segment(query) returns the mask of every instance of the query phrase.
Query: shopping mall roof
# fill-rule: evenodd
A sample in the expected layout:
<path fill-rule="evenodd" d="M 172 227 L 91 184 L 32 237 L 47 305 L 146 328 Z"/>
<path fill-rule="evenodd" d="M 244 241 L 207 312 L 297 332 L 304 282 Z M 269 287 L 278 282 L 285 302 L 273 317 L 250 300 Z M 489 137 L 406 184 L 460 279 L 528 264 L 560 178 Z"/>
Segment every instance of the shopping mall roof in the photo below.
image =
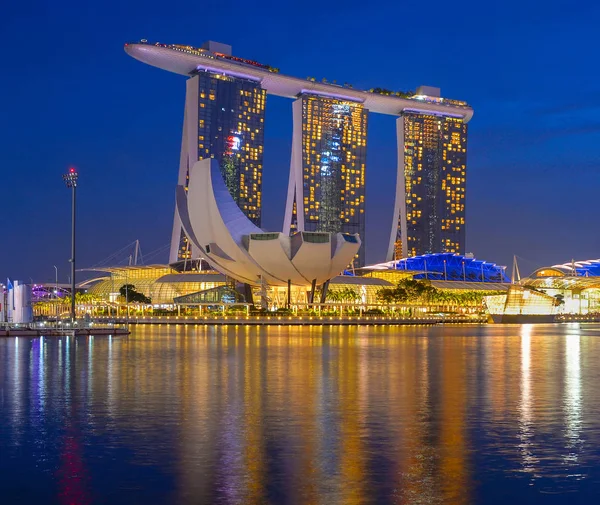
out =
<path fill-rule="evenodd" d="M 433 280 L 430 284 L 437 289 L 446 290 L 459 290 L 482 291 L 493 291 L 506 292 L 512 284 L 506 283 L 482 282 L 445 281 Z"/>
<path fill-rule="evenodd" d="M 540 268 L 535 271 L 529 276 L 530 278 L 549 277 L 560 277 L 564 276 L 581 277 L 600 277 L 600 259 L 590 259 L 592 260 L 577 261 L 573 261 L 561 264 Z"/>
<path fill-rule="evenodd" d="M 573 261 L 562 264 L 539 268 L 526 278 L 521 280 L 521 284 L 538 288 L 569 290 L 578 289 L 600 288 L 600 259 L 591 259 L 593 260 Z"/>
<path fill-rule="evenodd" d="M 357 276 L 345 275 L 341 275 L 335 277 L 330 280 L 330 285 L 338 284 L 357 285 L 374 286 L 385 287 L 389 287 L 393 286 L 393 284 L 383 279 L 371 277 Z"/>
<path fill-rule="evenodd" d="M 467 122 L 473 117 L 473 109 L 462 102 L 450 101 L 445 102 L 443 98 L 420 96 L 405 98 L 365 91 L 330 83 L 324 83 L 280 74 L 270 67 L 247 60 L 188 46 L 163 44 L 159 43 L 152 44 L 142 41 L 125 44 L 125 52 L 134 58 L 147 64 L 181 75 L 191 75 L 199 71 L 208 71 L 256 81 L 270 94 L 295 99 L 301 94 L 308 93 L 362 103 L 370 111 L 383 114 L 398 115 L 404 111 L 410 111 L 457 117 Z"/>
<path fill-rule="evenodd" d="M 472 283 L 506 283 L 510 282 L 505 273 L 506 267 L 497 265 L 486 261 L 478 260 L 471 256 L 461 255 L 450 253 L 437 253 L 417 256 L 366 266 L 358 270 L 363 272 L 376 271 L 404 271 L 413 273 L 413 278 L 442 281 L 460 281 Z"/>
<path fill-rule="evenodd" d="M 88 271 L 103 272 L 113 274 L 121 274 L 125 275 L 125 273 L 134 272 L 136 273 L 153 271 L 154 272 L 158 270 L 165 270 L 173 273 L 177 272 L 168 265 L 162 264 L 153 264 L 149 265 L 135 265 L 113 266 L 107 266 L 78 269 L 78 271 Z"/>
<path fill-rule="evenodd" d="M 193 272 L 172 274 L 164 275 L 156 280 L 157 283 L 168 283 L 191 282 L 226 282 L 226 276 L 220 273 L 212 271 L 205 272 Z"/>
<path fill-rule="evenodd" d="M 587 277 L 565 276 L 558 276 L 556 277 L 530 277 L 522 279 L 520 283 L 525 286 L 540 289 L 576 290 L 580 290 L 593 288 L 600 289 L 600 277 Z"/>

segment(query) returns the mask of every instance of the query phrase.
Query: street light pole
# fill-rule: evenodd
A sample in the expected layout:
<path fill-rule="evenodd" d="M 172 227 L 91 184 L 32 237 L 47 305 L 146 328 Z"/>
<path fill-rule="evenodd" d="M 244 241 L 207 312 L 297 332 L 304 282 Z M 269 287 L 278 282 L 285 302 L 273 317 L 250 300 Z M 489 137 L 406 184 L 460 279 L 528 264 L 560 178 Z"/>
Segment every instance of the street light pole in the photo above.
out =
<path fill-rule="evenodd" d="M 71 320 L 72 324 L 75 324 L 76 318 L 75 306 L 76 306 L 75 300 L 76 290 L 75 286 L 76 282 L 75 277 L 75 270 L 76 262 L 75 258 L 76 254 L 76 237 L 75 233 L 76 227 L 76 191 L 78 174 L 75 168 L 71 167 L 67 173 L 63 175 L 63 180 L 65 181 L 67 188 L 72 189 L 72 205 L 71 240 L 72 241 L 71 248 L 71 257 L 70 261 L 71 265 Z"/>
<path fill-rule="evenodd" d="M 128 271 L 126 267 L 125 272 L 125 288 L 126 308 L 126 326 L 128 329 L 129 321 L 129 312 L 128 291 Z"/>
<path fill-rule="evenodd" d="M 55 301 L 56 305 L 55 310 L 55 315 L 56 319 L 55 322 L 55 326 L 58 327 L 59 314 L 58 289 L 58 270 L 56 265 L 53 265 L 55 270 Z"/>

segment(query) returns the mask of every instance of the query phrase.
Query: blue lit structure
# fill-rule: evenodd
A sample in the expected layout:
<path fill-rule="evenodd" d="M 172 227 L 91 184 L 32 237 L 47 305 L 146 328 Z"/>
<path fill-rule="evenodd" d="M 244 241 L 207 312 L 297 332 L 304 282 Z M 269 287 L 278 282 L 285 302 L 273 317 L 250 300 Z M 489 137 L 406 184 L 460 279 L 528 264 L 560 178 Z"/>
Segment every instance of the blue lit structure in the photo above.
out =
<path fill-rule="evenodd" d="M 600 260 L 591 260 L 583 262 L 575 262 L 575 270 L 578 276 L 589 277 L 595 277 L 600 276 Z"/>
<path fill-rule="evenodd" d="M 510 281 L 505 272 L 506 267 L 466 256 L 450 253 L 435 253 L 405 258 L 367 267 L 365 269 L 376 270 L 393 270 L 414 272 L 413 279 L 441 280 L 471 282 L 484 282 L 509 283 Z"/>
<path fill-rule="evenodd" d="M 538 277 L 560 277 L 564 276 L 589 277 L 600 277 L 600 259 L 591 259 L 591 260 L 567 262 L 563 264 L 540 268 L 533 272 L 530 276 L 531 278 Z"/>

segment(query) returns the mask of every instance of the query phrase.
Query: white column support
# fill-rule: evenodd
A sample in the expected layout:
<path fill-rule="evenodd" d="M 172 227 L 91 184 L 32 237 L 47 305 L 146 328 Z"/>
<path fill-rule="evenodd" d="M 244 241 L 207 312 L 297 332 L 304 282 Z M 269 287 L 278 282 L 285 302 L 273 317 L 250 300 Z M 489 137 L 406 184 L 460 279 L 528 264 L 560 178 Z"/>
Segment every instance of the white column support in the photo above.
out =
<path fill-rule="evenodd" d="M 178 178 L 178 185 L 186 186 L 186 178 L 189 170 L 198 160 L 198 108 L 199 78 L 196 76 L 190 78 L 186 83 L 186 98 L 185 102 L 182 140 Z M 177 206 L 175 212 L 171 243 L 169 259 L 170 264 L 176 262 L 179 248 L 182 226 Z M 189 245 L 193 258 L 195 252 L 191 243 Z"/>
<path fill-rule="evenodd" d="M 293 132 L 289 180 L 285 214 L 283 224 L 283 233 L 289 235 L 290 231 L 293 210 L 294 196 L 296 197 L 296 206 L 298 227 L 298 231 L 304 231 L 304 205 L 303 182 L 303 148 L 302 141 L 303 137 L 302 124 L 302 109 L 303 99 L 299 98 L 292 104 L 293 118 Z"/>
<path fill-rule="evenodd" d="M 404 116 L 399 116 L 396 121 L 397 137 L 397 172 L 395 201 L 393 218 L 389 243 L 386 261 L 392 261 L 394 258 L 394 249 L 399 230 L 402 241 L 402 256 L 407 257 L 407 232 L 406 209 L 406 193 L 405 170 L 404 124 Z"/>

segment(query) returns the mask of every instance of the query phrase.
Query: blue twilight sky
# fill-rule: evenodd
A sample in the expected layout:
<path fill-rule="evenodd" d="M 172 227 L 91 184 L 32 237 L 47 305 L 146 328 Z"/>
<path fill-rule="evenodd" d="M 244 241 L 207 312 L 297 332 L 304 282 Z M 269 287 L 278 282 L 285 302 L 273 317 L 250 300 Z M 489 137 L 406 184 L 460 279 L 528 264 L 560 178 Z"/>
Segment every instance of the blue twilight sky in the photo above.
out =
<path fill-rule="evenodd" d="M 522 257 L 521 268 L 527 271 L 539 265 L 600 256 L 600 236 L 596 222 L 600 209 L 600 67 L 598 63 L 600 6 L 594 2 L 551 1 L 455 2 L 431 0 L 425 3 L 356 1 L 307 3 L 262 1 L 128 2 L 106 0 L 91 7 L 84 2 L 36 0 L 29 2 L 3 2 L 0 8 L 0 32 L 3 44 L 0 78 L 0 185 L 1 191 L 0 275 L 45 282 L 54 278 L 54 265 L 58 266 L 61 280 L 66 280 L 69 252 L 69 197 L 60 176 L 71 163 L 80 169 L 78 266 L 95 264 L 137 238 L 145 254 L 164 248 L 148 260 L 166 261 L 173 211 L 186 78 L 142 64 L 123 53 L 123 42 L 142 39 L 196 45 L 210 39 L 232 44 L 235 54 L 279 67 L 283 73 L 348 82 L 359 88 L 414 89 L 421 84 L 440 86 L 445 97 L 467 100 L 476 110 L 469 131 L 467 186 L 467 249 L 482 259 L 510 265 L 513 253 Z M 367 167 L 367 262 L 383 261 L 391 222 L 395 176 L 395 126 L 393 117 L 371 115 Z M 267 102 L 263 224 L 274 230 L 281 226 L 289 165 L 291 132 L 291 101 L 270 96 Z"/>

